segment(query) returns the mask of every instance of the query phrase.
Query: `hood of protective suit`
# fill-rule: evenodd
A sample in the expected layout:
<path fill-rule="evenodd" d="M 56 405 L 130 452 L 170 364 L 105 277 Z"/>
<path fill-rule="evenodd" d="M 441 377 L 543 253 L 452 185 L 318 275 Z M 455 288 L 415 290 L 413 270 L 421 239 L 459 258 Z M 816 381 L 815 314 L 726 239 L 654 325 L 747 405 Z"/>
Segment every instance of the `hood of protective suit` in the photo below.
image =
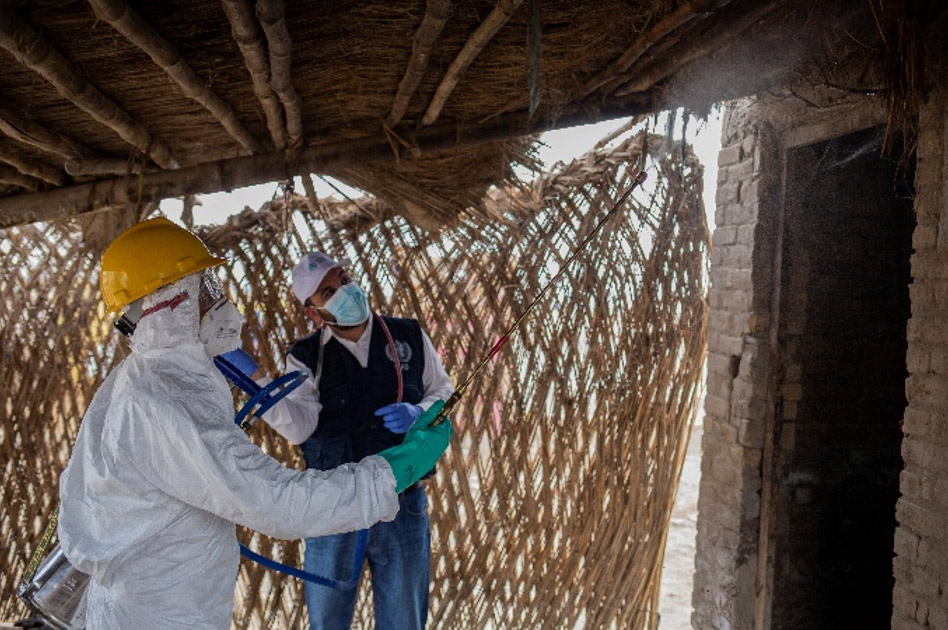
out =
<path fill-rule="evenodd" d="M 83 420 L 70 462 L 61 476 L 59 538 L 65 555 L 76 568 L 91 575 L 86 616 L 88 628 L 230 628 L 239 555 L 234 522 L 280 538 L 303 538 L 359 529 L 394 517 L 398 507 L 394 478 L 387 463 L 378 456 L 328 472 L 288 470 L 258 449 L 233 422 L 234 409 L 229 386 L 208 357 L 198 337 L 198 277 L 189 276 L 146 297 L 141 318 L 131 343 L 132 353 L 109 376 L 97 392 Z"/>
<path fill-rule="evenodd" d="M 206 357 L 201 343 L 198 337 L 199 325 L 199 304 L 200 278 L 198 274 L 191 274 L 146 296 L 143 301 L 143 314 L 131 339 L 131 346 L 133 353 L 147 357 L 166 357 L 180 353 L 193 358 Z"/>

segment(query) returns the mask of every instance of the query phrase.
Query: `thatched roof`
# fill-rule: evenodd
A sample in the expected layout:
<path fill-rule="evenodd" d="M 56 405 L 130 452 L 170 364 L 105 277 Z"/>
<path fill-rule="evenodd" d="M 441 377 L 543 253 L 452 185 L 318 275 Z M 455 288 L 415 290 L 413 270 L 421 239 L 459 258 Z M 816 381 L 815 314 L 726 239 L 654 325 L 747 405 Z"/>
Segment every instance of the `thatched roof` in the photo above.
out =
<path fill-rule="evenodd" d="M 870 8 L 880 3 L 861 0 L 828 3 L 781 0 L 599 0 L 595 2 L 532 0 L 282 2 L 275 0 L 199 0 L 154 2 L 117 0 L 0 0 L 0 227 L 31 221 L 282 179 L 291 174 L 330 173 L 381 198 L 421 226 L 435 226 L 480 203 L 488 186 L 510 178 L 510 162 L 527 160 L 530 132 L 684 105 L 700 110 L 717 101 L 768 87 L 824 59 L 828 68 L 855 48 L 864 57 L 880 38 Z"/>

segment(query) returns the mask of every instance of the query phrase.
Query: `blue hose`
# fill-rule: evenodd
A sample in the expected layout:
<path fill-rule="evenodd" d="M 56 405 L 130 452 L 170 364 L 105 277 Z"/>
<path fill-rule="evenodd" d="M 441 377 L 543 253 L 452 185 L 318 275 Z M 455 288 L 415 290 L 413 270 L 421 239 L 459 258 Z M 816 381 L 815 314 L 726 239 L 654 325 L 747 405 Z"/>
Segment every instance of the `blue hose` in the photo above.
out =
<path fill-rule="evenodd" d="M 367 544 L 368 530 L 364 529 L 359 531 L 356 544 L 355 556 L 352 573 L 348 580 L 336 580 L 318 575 L 283 564 L 261 555 L 240 544 L 240 550 L 242 555 L 266 567 L 300 579 L 331 588 L 342 590 L 350 590 L 356 587 L 360 579 Z"/>
<path fill-rule="evenodd" d="M 212 360 L 225 377 L 251 397 L 241 408 L 235 416 L 235 424 L 243 427 L 244 420 L 251 414 L 255 417 L 259 417 L 303 382 L 307 376 L 300 371 L 290 372 L 262 387 L 221 356 L 217 356 Z M 337 580 L 313 574 L 279 562 L 261 555 L 240 544 L 240 551 L 242 555 L 270 569 L 307 581 L 334 589 L 350 590 L 355 588 L 361 575 L 369 530 L 359 530 L 352 573 L 348 580 Z"/>
<path fill-rule="evenodd" d="M 262 387 L 258 387 L 258 391 L 252 394 L 250 398 L 235 416 L 235 424 L 242 427 L 245 420 L 252 412 L 254 417 L 259 417 L 277 403 L 291 391 L 300 385 L 305 380 L 306 376 L 302 371 L 295 371 L 284 375 Z M 280 387 L 284 388 L 271 396 L 272 393 Z"/>

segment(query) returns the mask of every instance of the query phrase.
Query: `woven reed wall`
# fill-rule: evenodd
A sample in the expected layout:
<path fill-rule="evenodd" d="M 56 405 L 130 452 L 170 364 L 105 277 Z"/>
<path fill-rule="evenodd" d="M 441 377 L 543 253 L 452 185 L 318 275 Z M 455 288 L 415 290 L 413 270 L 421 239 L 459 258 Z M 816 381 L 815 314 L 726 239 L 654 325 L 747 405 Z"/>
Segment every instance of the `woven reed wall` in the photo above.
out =
<path fill-rule="evenodd" d="M 289 342 L 309 331 L 286 285 L 289 269 L 303 250 L 317 248 L 349 259 L 378 311 L 421 319 L 457 383 L 466 377 L 503 330 L 516 318 L 645 164 L 650 181 L 601 231 L 505 348 L 471 386 L 454 415 L 456 435 L 438 475 L 428 482 L 433 544 L 430 628 L 654 628 L 664 541 L 700 386 L 706 337 L 707 233 L 701 200 L 701 167 L 678 146 L 662 159 L 652 159 L 663 139 L 641 134 L 554 171 L 525 188 L 491 193 L 494 221 L 472 216 L 437 234 L 424 233 L 393 214 L 371 225 L 351 211 L 348 228 L 328 232 L 320 217 L 345 214 L 345 207 L 295 198 L 287 215 L 280 200 L 234 217 L 226 225 L 202 232 L 212 248 L 235 261 L 227 273 L 231 293 L 246 312 L 245 343 L 255 346 L 262 365 L 278 372 Z M 59 474 L 68 458 L 83 410 L 106 373 L 125 353 L 97 296 L 97 257 L 68 226 L 39 225 L 8 229 L 0 242 L 2 310 L 0 314 L 0 406 L 0 465 L 6 482 L 0 487 L 0 620 L 28 614 L 13 593 L 55 502 Z M 235 628 L 303 628 L 306 615 L 300 583 L 242 560 L 236 589 Z M 260 552 L 300 565 L 303 544 L 278 542 L 243 530 L 240 537 Z M 288 465 L 300 466 L 298 453 L 261 422 L 251 439 Z M 364 580 L 353 628 L 371 628 L 371 601 Z"/>

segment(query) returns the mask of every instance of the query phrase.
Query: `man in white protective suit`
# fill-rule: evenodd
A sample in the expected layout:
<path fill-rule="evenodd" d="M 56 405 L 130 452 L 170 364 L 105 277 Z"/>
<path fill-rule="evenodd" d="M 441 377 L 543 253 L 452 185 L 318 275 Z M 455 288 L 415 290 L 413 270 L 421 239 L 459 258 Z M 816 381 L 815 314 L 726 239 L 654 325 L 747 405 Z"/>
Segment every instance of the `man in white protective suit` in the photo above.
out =
<path fill-rule="evenodd" d="M 112 312 L 123 311 L 134 326 L 130 355 L 108 375 L 85 414 L 70 462 L 61 477 L 58 535 L 64 554 L 74 567 L 90 575 L 86 616 L 89 630 L 119 629 L 230 628 L 239 553 L 234 523 L 283 539 L 305 538 L 361 529 L 396 517 L 399 492 L 418 480 L 446 449 L 451 433 L 450 422 L 429 428 L 424 418 L 401 446 L 328 471 L 287 469 L 256 447 L 233 421 L 234 411 L 230 388 L 211 360 L 240 344 L 240 313 L 224 296 L 211 269 L 226 261 L 212 256 L 198 237 L 162 218 L 143 222 L 122 233 L 104 253 L 100 280 L 105 301 Z M 442 405 L 436 405 L 426 418 L 429 423 Z"/>

